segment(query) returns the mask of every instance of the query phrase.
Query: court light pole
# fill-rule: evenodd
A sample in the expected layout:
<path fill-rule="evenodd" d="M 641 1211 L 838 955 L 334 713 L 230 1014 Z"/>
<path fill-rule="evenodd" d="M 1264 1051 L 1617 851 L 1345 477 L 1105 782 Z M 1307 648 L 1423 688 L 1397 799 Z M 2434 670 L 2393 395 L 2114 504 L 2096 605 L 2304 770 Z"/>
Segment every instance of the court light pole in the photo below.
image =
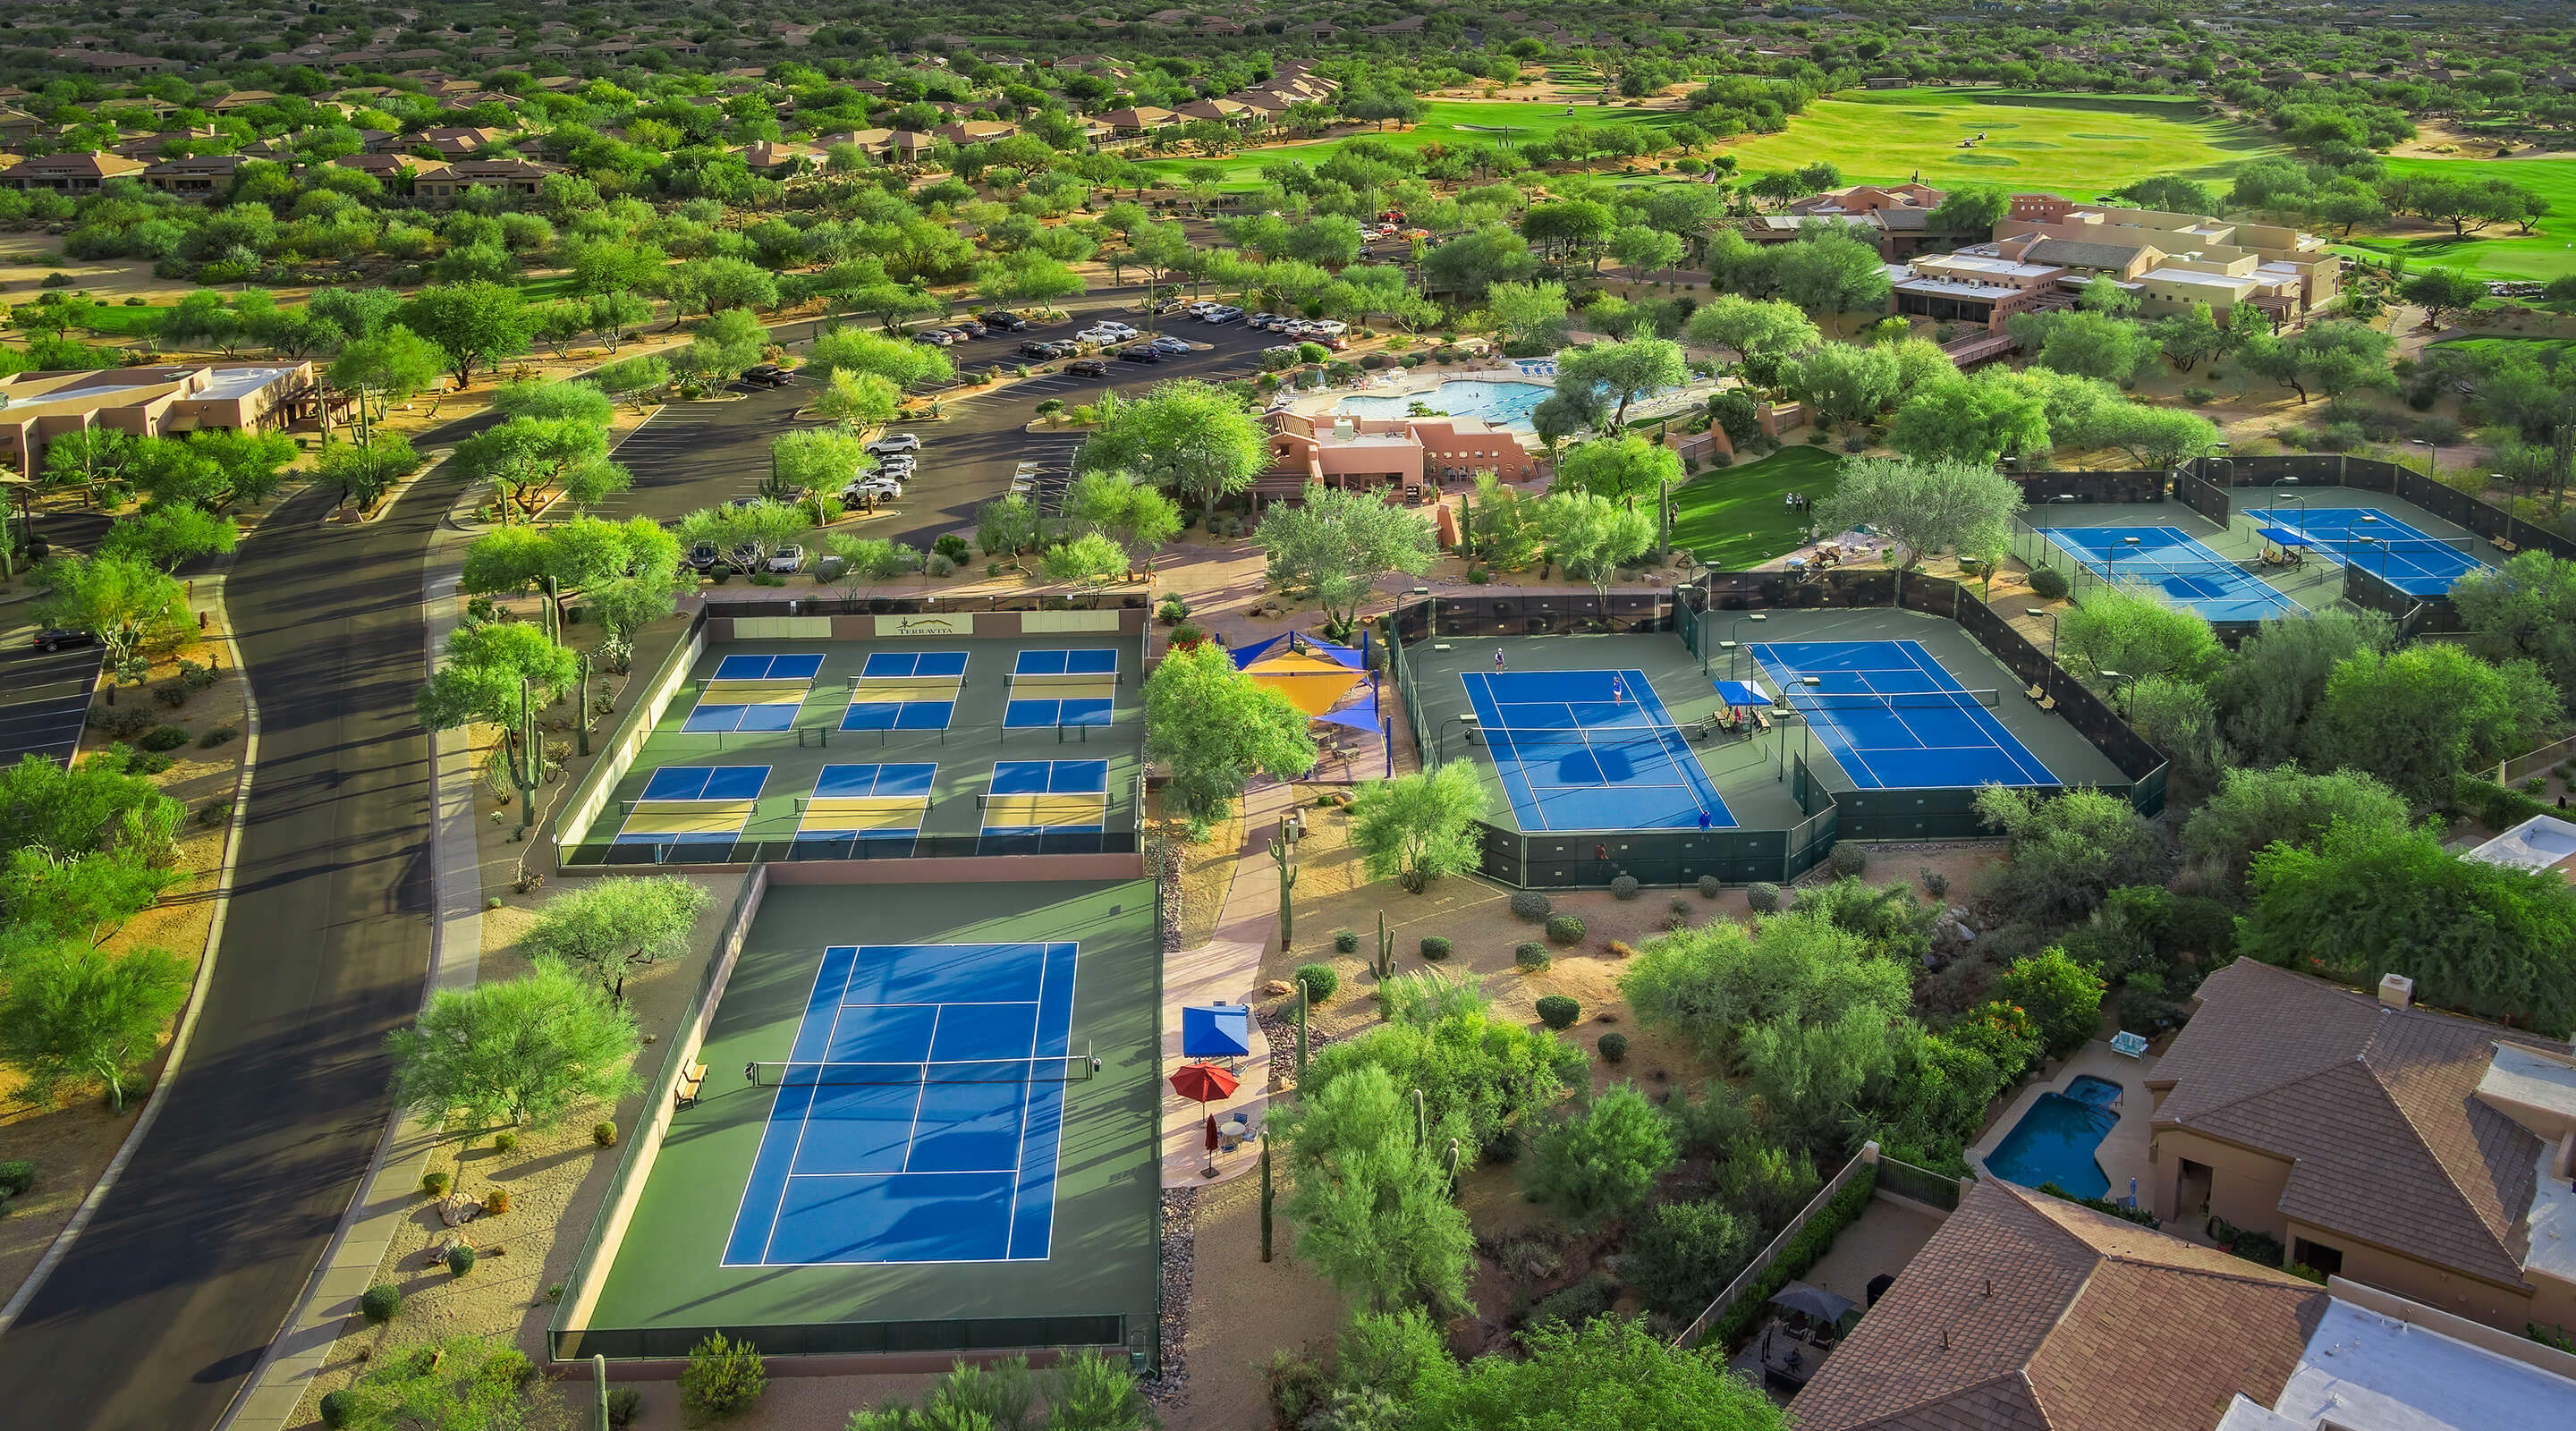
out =
<path fill-rule="evenodd" d="M 1730 651 L 1730 679 L 1738 679 L 1738 658 L 1741 648 L 1738 636 L 1741 625 L 1748 622 L 1759 623 L 1767 621 L 1767 614 L 1756 612 L 1737 618 L 1730 624 L 1730 637 L 1722 646 Z"/>
<path fill-rule="evenodd" d="M 2056 613 L 2036 608 L 2025 608 L 2025 616 L 2046 619 L 2051 627 L 2051 639 L 2048 654 L 2049 666 L 2037 688 L 2043 700 L 2053 699 L 2051 684 L 2055 672 L 2059 669 L 2057 664 L 2059 629 L 2059 617 Z"/>
<path fill-rule="evenodd" d="M 2137 676 L 2106 668 L 2101 668 L 2096 672 L 2110 684 L 2111 694 L 2116 698 L 2123 682 L 2128 685 L 2132 700 Z M 2130 706 L 2124 702 L 2121 711 L 2122 720 L 2125 724 L 2130 719 Z"/>

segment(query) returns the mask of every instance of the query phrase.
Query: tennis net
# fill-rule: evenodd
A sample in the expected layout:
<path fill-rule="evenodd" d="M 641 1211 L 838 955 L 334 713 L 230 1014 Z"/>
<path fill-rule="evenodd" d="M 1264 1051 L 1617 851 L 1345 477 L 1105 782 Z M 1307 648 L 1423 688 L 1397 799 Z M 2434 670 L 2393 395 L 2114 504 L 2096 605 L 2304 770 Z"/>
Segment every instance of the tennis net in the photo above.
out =
<path fill-rule="evenodd" d="M 2000 695 L 1997 689 L 1986 689 L 1904 693 L 1846 692 L 1806 692 L 1792 688 L 1787 697 L 1790 708 L 1800 711 L 1891 709 L 1966 709 L 1973 706 L 1991 708 L 2000 706 Z"/>
<path fill-rule="evenodd" d="M 1051 690 L 1088 694 L 1114 687 L 1118 678 L 1115 672 L 1088 672 L 1078 673 L 1045 672 L 1041 673 L 1012 673 L 1007 678 L 1007 688 L 1013 692 L 1028 691 L 1043 692 Z"/>
<path fill-rule="evenodd" d="M 1508 751 L 1516 746 L 1590 746 L 1598 748 L 1667 744 L 1683 741 L 1684 733 L 1680 727 L 1669 725 L 1642 726 L 1530 727 L 1481 728 L 1481 735 L 1492 748 Z"/>
<path fill-rule="evenodd" d="M 758 1086 L 915 1085 L 1001 1083 L 1037 1083 L 1087 1081 L 1099 1072 L 1101 1062 L 1087 1042 L 1083 1054 L 1019 1059 L 886 1062 L 751 1061 L 744 1066 L 745 1082 Z"/>
<path fill-rule="evenodd" d="M 2096 555 L 2088 559 L 2101 573 L 2115 579 L 2140 578 L 2153 576 L 2243 578 L 2250 574 L 2245 563 L 2230 561 L 2182 560 L 2106 555 Z"/>

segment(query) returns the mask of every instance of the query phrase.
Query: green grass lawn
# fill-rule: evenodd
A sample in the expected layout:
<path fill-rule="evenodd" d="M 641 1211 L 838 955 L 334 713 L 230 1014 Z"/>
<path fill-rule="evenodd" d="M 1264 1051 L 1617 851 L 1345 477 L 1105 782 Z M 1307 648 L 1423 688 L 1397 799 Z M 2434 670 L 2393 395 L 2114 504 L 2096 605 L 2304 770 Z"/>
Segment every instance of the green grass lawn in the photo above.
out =
<path fill-rule="evenodd" d="M 1673 544 L 1724 570 L 1742 570 L 1785 553 L 1801 543 L 1806 528 L 1807 516 L 1787 510 L 1783 498 L 1793 490 L 1819 500 L 1833 491 L 1842 454 L 1831 450 L 1801 445 L 1782 448 L 1768 457 L 1701 475 L 1674 492 Z"/>
<path fill-rule="evenodd" d="M 1678 111 L 1650 111 L 1577 103 L 1567 115 L 1568 104 L 1515 101 L 1432 101 L 1425 104 L 1423 121 L 1408 129 L 1390 129 L 1308 143 L 1250 150 L 1221 159 L 1161 159 L 1144 161 L 1141 167 L 1182 185 L 1208 180 L 1229 191 L 1259 189 L 1261 165 L 1293 159 L 1313 164 L 1326 161 L 1353 137 L 1370 137 L 1403 149 L 1419 149 L 1435 143 L 1452 147 L 1509 140 L 1516 143 L 1550 136 L 1569 125 L 1669 124 L 1686 117 Z"/>
<path fill-rule="evenodd" d="M 1982 183 L 2091 199 L 2140 178 L 2171 173 L 2206 181 L 2224 177 L 2245 160 L 2285 151 L 2242 125 L 2200 115 L 2198 101 L 1930 89 L 1876 92 L 1820 100 L 1792 119 L 1782 133 L 1749 137 L 1725 146 L 1746 174 L 1786 169 L 1825 159 L 1839 167 L 1846 182 L 1897 182 L 1916 177 L 1935 188 Z M 1960 140 L 1982 132 L 1989 137 L 1973 149 L 1959 148 Z"/>
<path fill-rule="evenodd" d="M 2411 270 L 2433 265 L 2455 267 L 2480 278 L 2546 280 L 2576 273 L 2576 230 L 2561 235 L 2550 231 L 2576 212 L 2576 159 L 2490 160 L 2391 158 L 2386 161 L 2392 176 L 2403 177 L 2432 173 L 2476 179 L 2506 178 L 2545 196 L 2555 209 L 2556 220 L 2543 220 L 2541 234 L 2520 236 L 2514 225 L 2502 224 L 2460 238 L 2447 232 L 2414 236 L 2357 236 L 2341 246 L 2344 250 L 2407 258 Z"/>

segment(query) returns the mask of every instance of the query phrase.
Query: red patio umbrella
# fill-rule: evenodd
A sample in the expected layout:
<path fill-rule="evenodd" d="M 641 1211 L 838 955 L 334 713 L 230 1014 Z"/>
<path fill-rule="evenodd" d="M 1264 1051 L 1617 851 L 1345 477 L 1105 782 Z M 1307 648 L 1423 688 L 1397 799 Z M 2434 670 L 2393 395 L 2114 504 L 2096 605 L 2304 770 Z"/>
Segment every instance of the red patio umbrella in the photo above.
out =
<path fill-rule="evenodd" d="M 1223 1068 L 1205 1064 L 1189 1064 L 1175 1071 L 1168 1079 L 1171 1085 L 1181 1096 L 1203 1104 L 1230 1097 L 1240 1084 L 1237 1077 Z M 1206 1115 L 1206 1141 L 1208 1156 L 1202 1175 L 1211 1178 L 1217 1174 L 1212 1157 L 1218 1141 L 1213 1115 Z"/>

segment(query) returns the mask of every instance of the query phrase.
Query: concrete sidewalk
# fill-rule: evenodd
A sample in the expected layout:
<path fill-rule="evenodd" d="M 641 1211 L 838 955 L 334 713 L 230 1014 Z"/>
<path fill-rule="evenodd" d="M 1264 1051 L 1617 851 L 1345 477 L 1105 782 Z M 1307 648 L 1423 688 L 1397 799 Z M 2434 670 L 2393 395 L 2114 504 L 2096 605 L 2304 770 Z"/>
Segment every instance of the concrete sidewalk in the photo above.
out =
<path fill-rule="evenodd" d="M 1167 1187 L 1196 1186 L 1241 1175 L 1255 1168 L 1258 1159 L 1248 1150 L 1216 1155 L 1217 1178 L 1206 1178 L 1205 1117 L 1242 1115 L 1256 1132 L 1264 1123 L 1270 1091 L 1270 1045 L 1257 1019 L 1251 1026 L 1251 1052 L 1237 1064 L 1243 1082 L 1232 1099 L 1202 1106 L 1173 1092 L 1167 1076 L 1187 1062 L 1181 1055 L 1181 1011 L 1186 1006 L 1223 1002 L 1247 1005 L 1257 991 L 1262 961 L 1276 936 L 1277 894 L 1275 866 L 1268 853 L 1281 817 L 1295 801 L 1290 786 L 1272 781 L 1247 790 L 1242 807 L 1244 834 L 1230 887 L 1212 937 L 1203 945 L 1166 955 L 1163 1010 L 1164 1046 L 1163 1184 Z"/>

